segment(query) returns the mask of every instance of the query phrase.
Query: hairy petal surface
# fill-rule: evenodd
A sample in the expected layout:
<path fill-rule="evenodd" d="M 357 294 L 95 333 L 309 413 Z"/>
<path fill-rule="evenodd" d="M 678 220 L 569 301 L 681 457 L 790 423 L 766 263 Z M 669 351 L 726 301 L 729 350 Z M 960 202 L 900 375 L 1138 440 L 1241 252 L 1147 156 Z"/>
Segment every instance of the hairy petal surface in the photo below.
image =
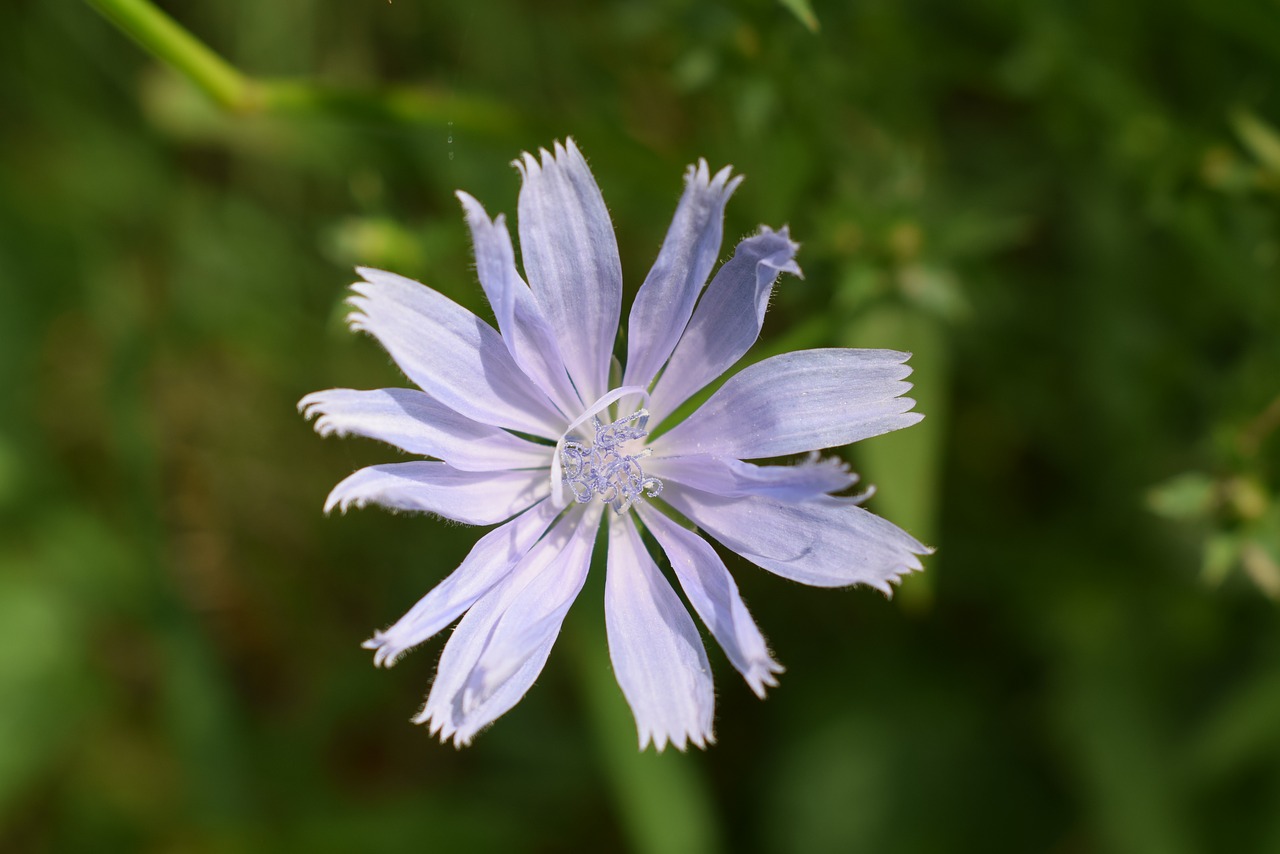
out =
<path fill-rule="evenodd" d="M 743 676 L 753 691 L 762 699 L 768 686 L 777 686 L 776 674 L 784 670 L 770 655 L 764 638 L 741 598 L 736 584 L 719 556 L 708 542 L 645 504 L 636 507 L 645 525 L 665 552 L 684 591 L 694 609 L 720 645 L 733 665 Z"/>
<path fill-rule="evenodd" d="M 299 403 L 299 408 L 307 418 L 316 418 L 315 429 L 320 435 L 359 436 L 389 443 L 409 453 L 439 458 L 454 468 L 469 471 L 489 471 L 550 466 L 551 449 L 519 438 L 499 428 L 467 418 L 424 393 L 413 389 L 389 388 L 374 390 L 333 389 L 308 394 Z"/>
<path fill-rule="evenodd" d="M 918 423 L 924 416 L 909 411 L 916 402 L 903 396 L 912 386 L 904 380 L 912 371 L 905 363 L 911 354 L 888 350 L 852 349 L 815 349 L 781 354 L 749 366 L 726 381 L 697 411 L 651 443 L 656 455 L 714 454 L 743 458 L 766 458 L 843 445 Z"/>
<path fill-rule="evenodd" d="M 607 391 L 613 346 L 617 334 L 622 292 L 622 273 L 614 231 L 600 190 L 572 139 L 554 146 L 554 155 L 541 149 L 540 160 L 527 153 L 514 163 L 524 176 L 518 203 L 518 224 L 524 268 L 537 303 L 555 332 L 571 379 L 583 401 L 595 400 Z"/>
<path fill-rule="evenodd" d="M 668 480 L 662 497 L 731 550 L 773 573 L 811 586 L 832 587 L 866 584 L 892 596 L 892 586 L 903 575 L 922 568 L 918 556 L 932 551 L 893 524 L 855 505 L 855 499 L 823 497 L 801 502 L 787 501 L 764 495 L 730 498 L 706 492 Z"/>
<path fill-rule="evenodd" d="M 355 310 L 349 317 L 351 328 L 367 332 L 377 338 L 408 377 L 432 397 L 473 420 L 548 438 L 558 438 L 566 419 L 517 366 L 497 332 L 473 314 L 427 286 L 397 275 L 367 268 L 357 268 L 366 281 L 352 286 L 357 295 L 348 300 Z"/>
<path fill-rule="evenodd" d="M 464 616 L 445 648 L 426 705 L 414 721 L 427 724 L 443 741 L 452 738 L 458 747 L 470 742 L 476 733 L 518 702 L 541 671 L 566 614 L 585 581 L 601 513 L 599 507 L 571 508 L 542 540 L 536 543 L 506 578 L 483 595 Z"/>
<path fill-rule="evenodd" d="M 659 752 L 669 742 L 682 751 L 690 741 L 701 748 L 712 739 L 714 696 L 710 667 L 697 628 L 645 548 L 629 514 L 611 518 L 605 598 L 605 613 L 610 654 L 616 677 L 636 719 L 641 751 L 652 741 Z"/>
<path fill-rule="evenodd" d="M 791 241 L 787 227 L 778 232 L 762 226 L 760 233 L 739 242 L 732 259 L 721 267 L 704 293 L 654 389 L 648 408 L 655 425 L 688 398 L 736 362 L 758 338 L 773 285 L 782 272 L 802 275 L 793 258 L 799 246 Z"/>
<path fill-rule="evenodd" d="M 435 587 L 389 629 L 377 632 L 362 646 L 373 651 L 375 666 L 391 667 L 402 654 L 433 636 L 455 620 L 478 599 L 507 576 L 542 535 L 558 513 L 549 501 L 544 500 L 517 517 L 491 531 L 479 540 L 456 570 Z"/>
<path fill-rule="evenodd" d="M 741 176 L 730 178 L 731 167 L 724 167 L 712 177 L 704 159 L 690 167 L 685 174 L 685 189 L 657 259 L 635 297 L 629 317 L 628 336 L 628 356 L 623 384 L 648 387 L 674 349 L 690 318 L 697 300 L 717 259 L 722 241 L 724 209 L 729 198 L 742 180 Z"/>
<path fill-rule="evenodd" d="M 440 737 L 442 742 L 452 740 L 457 749 L 469 745 L 477 733 L 513 707 L 522 699 L 543 669 L 555 641 L 555 636 L 543 640 L 537 647 L 528 650 L 512 677 L 496 688 L 483 701 L 464 709 L 463 687 L 476 661 L 484 651 L 484 643 L 495 622 L 500 618 L 499 597 L 492 591 L 475 603 L 463 618 L 445 646 L 430 693 L 424 707 L 413 719 L 413 723 L 426 724 L 431 733 Z"/>
<path fill-rule="evenodd" d="M 571 418 L 582 404 L 568 377 L 555 335 L 538 306 L 531 291 L 517 271 L 513 249 L 503 216 L 491 221 L 481 204 L 465 192 L 456 193 L 462 204 L 473 238 L 478 277 L 494 312 L 502 338 L 515 362 L 557 406 L 566 419 Z"/>
<path fill-rule="evenodd" d="M 842 461 L 834 458 L 820 459 L 815 456 L 794 465 L 758 466 L 731 458 L 696 455 L 650 459 L 646 464 L 649 473 L 663 480 L 669 478 L 710 493 L 726 497 L 742 497 L 752 495 L 763 495 L 786 501 L 802 501 L 847 489 L 858 481 L 858 476 L 852 473 Z"/>
<path fill-rule="evenodd" d="M 521 512 L 548 494 L 549 486 L 546 471 L 539 469 L 490 472 L 460 471 L 443 462 L 415 461 L 371 466 L 358 470 L 334 487 L 325 503 L 325 513 L 337 507 L 344 512 L 351 506 L 360 507 L 376 504 L 390 509 L 431 513 L 466 524 L 489 525 L 501 522 Z"/>

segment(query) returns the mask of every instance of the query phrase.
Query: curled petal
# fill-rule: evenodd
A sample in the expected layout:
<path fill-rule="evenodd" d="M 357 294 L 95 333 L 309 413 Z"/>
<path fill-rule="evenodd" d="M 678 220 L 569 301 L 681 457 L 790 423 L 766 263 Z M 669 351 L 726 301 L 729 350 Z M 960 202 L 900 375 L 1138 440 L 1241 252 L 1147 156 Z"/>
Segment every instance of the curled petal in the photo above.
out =
<path fill-rule="evenodd" d="M 454 468 L 470 471 L 489 471 L 550 466 L 550 449 L 517 437 L 499 428 L 467 418 L 420 391 L 400 388 L 371 390 L 333 389 L 309 394 L 299 402 L 299 408 L 307 418 L 315 418 L 315 430 L 323 436 L 360 436 L 385 442 L 410 453 L 439 458 Z"/>
<path fill-rule="evenodd" d="M 504 579 L 545 531 L 558 512 L 549 501 L 544 500 L 517 517 L 491 531 L 479 540 L 458 568 L 433 589 L 389 629 L 375 633 L 374 637 L 364 643 L 365 648 L 374 650 L 374 665 L 390 667 L 409 649 L 427 640 L 455 620 L 492 587 Z"/>
<path fill-rule="evenodd" d="M 643 545 L 630 516 L 624 514 L 611 519 L 605 599 L 606 622 L 610 653 L 616 677 L 636 719 L 641 751 L 652 741 L 659 753 L 669 740 L 680 751 L 690 742 L 702 748 L 712 739 L 714 696 L 710 668 L 697 628 Z"/>
<path fill-rule="evenodd" d="M 703 290 L 719 253 L 722 240 L 724 210 L 729 198 L 742 180 L 741 176 L 731 178 L 731 167 L 724 167 L 712 177 L 704 159 L 690 167 L 685 174 L 685 189 L 657 259 L 636 295 L 629 317 L 626 373 L 623 384 L 648 387 L 674 349 L 689 320 L 698 296 Z"/>
<path fill-rule="evenodd" d="M 325 513 L 336 507 L 345 512 L 348 508 L 376 504 L 390 509 L 431 513 L 466 524 L 487 525 L 501 522 L 524 510 L 547 495 L 550 487 L 544 470 L 471 472 L 455 469 L 443 462 L 415 461 L 402 463 L 377 465 L 360 469 L 334 487 L 325 503 Z"/>
<path fill-rule="evenodd" d="M 445 740 L 452 738 L 457 747 L 469 743 L 476 733 L 518 702 L 540 672 L 568 610 L 584 583 L 600 518 L 599 507 L 570 509 L 543 539 L 537 542 L 504 580 L 485 593 L 463 617 L 444 650 L 426 706 L 414 721 L 429 724 L 430 730 Z"/>
<path fill-rule="evenodd" d="M 517 271 L 510 237 L 502 215 L 491 221 L 479 202 L 460 190 L 457 195 L 462 204 L 473 238 L 478 277 L 495 314 L 503 340 L 516 363 L 558 407 L 567 419 L 582 405 L 568 377 L 555 335 L 536 303 L 532 293 Z"/>
<path fill-rule="evenodd" d="M 774 282 L 781 273 L 802 274 L 793 258 L 799 246 L 791 241 L 787 227 L 778 232 L 762 226 L 760 233 L 739 242 L 733 257 L 720 268 L 700 300 L 665 369 L 655 385 L 649 410 L 656 425 L 690 396 L 721 374 L 745 354 L 758 337 Z"/>
<path fill-rule="evenodd" d="M 736 584 L 720 557 L 706 540 L 644 504 L 636 507 L 645 525 L 665 552 L 689 602 L 720 645 L 733 665 L 743 676 L 753 691 L 761 698 L 765 697 L 766 687 L 777 685 L 776 675 L 784 670 L 770 655 L 764 638 L 741 598 Z"/>
<path fill-rule="evenodd" d="M 430 396 L 472 420 L 548 438 L 557 438 L 566 420 L 515 363 L 498 333 L 469 311 L 424 285 L 394 274 L 366 268 L 357 269 L 366 281 L 352 286 L 356 295 L 349 300 L 354 309 L 348 320 L 352 328 L 372 334 L 383 345 L 407 376 Z"/>
<path fill-rule="evenodd" d="M 775 574 L 812 586 L 837 587 L 865 584 L 892 596 L 892 586 L 901 576 L 923 568 L 917 556 L 933 552 L 897 526 L 855 505 L 854 500 L 826 497 L 800 502 L 786 501 L 763 495 L 727 498 L 668 481 L 662 497 L 731 550 Z"/>
<path fill-rule="evenodd" d="M 622 275 L 615 235 L 603 198 L 580 152 L 570 138 L 565 145 L 555 144 L 553 154 L 542 149 L 539 159 L 527 153 L 514 163 L 524 176 L 518 203 L 518 224 L 523 263 L 535 300 L 557 336 L 568 372 L 583 401 L 594 400 L 607 391 L 614 342 L 617 335 L 622 289 Z"/>
<path fill-rule="evenodd" d="M 763 360 L 734 375 L 695 412 L 653 442 L 655 455 L 713 454 L 745 459 L 774 457 L 847 444 L 917 423 L 924 416 L 909 411 L 916 401 L 902 396 L 912 387 L 904 380 L 912 371 L 905 363 L 909 353 L 886 350 L 850 349 L 817 349 L 787 353 Z"/>

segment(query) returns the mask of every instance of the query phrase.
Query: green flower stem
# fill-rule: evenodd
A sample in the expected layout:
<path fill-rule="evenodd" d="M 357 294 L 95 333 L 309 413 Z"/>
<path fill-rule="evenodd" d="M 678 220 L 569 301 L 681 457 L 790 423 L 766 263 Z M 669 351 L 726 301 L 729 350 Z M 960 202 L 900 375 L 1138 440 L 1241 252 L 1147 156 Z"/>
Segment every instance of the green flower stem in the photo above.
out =
<path fill-rule="evenodd" d="M 130 36 L 145 50 L 183 74 L 223 108 L 236 113 L 251 112 L 259 107 L 255 84 L 166 14 L 145 0 L 87 0 L 90 4 Z"/>
<path fill-rule="evenodd" d="M 377 93 L 321 86 L 297 80 L 259 80 L 242 73 L 147 0 L 87 0 L 93 6 L 147 51 L 183 75 L 226 111 L 239 115 L 258 113 L 289 116 L 321 116 L 404 124 L 454 125 L 488 133 L 510 132 L 517 123 L 511 110 L 498 102 L 422 87 L 401 87 Z"/>
<path fill-rule="evenodd" d="M 568 636 L 558 646 L 571 649 L 597 754 L 617 806 L 619 822 L 634 854 L 712 854 L 722 849 L 711 793 L 701 767 L 706 755 L 695 747 L 683 754 L 669 746 L 659 755 L 651 746 L 643 753 L 638 750 L 635 722 L 614 677 L 608 652 L 600 605 L 603 595 L 604 560 L 595 560 L 578 610 L 596 610 L 589 618 L 572 620 L 566 627 Z"/>
<path fill-rule="evenodd" d="M 513 129 L 516 123 L 512 112 L 504 105 L 472 96 L 462 96 L 426 87 L 397 87 L 375 94 L 356 90 L 319 86 L 299 80 L 260 81 L 257 95 L 263 110 L 280 115 L 318 115 L 401 124 L 430 124 L 443 126 L 450 122 L 460 127 L 493 133 L 504 133 Z"/>

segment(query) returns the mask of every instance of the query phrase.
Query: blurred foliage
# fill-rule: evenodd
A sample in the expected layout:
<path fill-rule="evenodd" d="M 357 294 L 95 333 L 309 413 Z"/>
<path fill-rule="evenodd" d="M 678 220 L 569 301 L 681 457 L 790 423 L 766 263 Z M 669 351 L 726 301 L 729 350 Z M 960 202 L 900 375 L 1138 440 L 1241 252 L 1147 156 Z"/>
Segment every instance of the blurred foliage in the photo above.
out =
<path fill-rule="evenodd" d="M 1280 625 L 1273 600 L 1280 538 L 1278 135 L 1280 52 L 1273 7 L 1241 0 L 778 3 L 772 0 L 579 4 L 506 0 L 162 4 L 186 27 L 252 80 L 294 81 L 279 111 L 226 114 L 83 4 L 17 0 L 1 5 L 0 150 L 0 849 L 20 851 L 401 851 L 408 845 L 512 851 L 710 848 L 739 851 L 1280 851 Z M 404 382 L 373 343 L 343 330 L 341 302 L 354 263 L 396 268 L 486 315 L 453 189 L 466 188 L 495 212 L 515 213 L 515 154 L 572 134 L 590 158 L 617 225 L 629 294 L 641 281 L 667 227 L 685 165 L 701 155 L 749 176 L 728 209 L 727 237 L 789 222 L 806 276 L 780 284 L 760 349 L 886 345 L 914 351 L 921 426 L 853 448 L 852 457 L 880 491 L 871 504 L 940 547 L 899 601 L 794 586 L 733 560 L 740 586 L 788 673 L 760 704 L 715 649 L 718 745 L 704 754 L 634 756 L 634 736 L 600 656 L 600 588 L 589 586 L 537 688 L 469 751 L 456 753 L 407 723 L 427 688 L 440 640 L 386 673 L 374 671 L 358 642 L 394 619 L 465 554 L 474 531 L 372 511 L 325 519 L 322 497 L 348 471 L 387 456 L 373 443 L 320 441 L 292 408 L 303 393 L 330 386 L 376 387 Z"/>

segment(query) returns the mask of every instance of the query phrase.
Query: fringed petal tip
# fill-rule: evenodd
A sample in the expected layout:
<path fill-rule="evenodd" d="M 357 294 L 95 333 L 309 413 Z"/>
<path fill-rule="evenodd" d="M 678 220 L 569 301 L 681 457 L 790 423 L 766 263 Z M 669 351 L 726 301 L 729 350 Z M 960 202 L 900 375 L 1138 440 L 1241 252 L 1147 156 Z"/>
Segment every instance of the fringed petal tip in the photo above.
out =
<path fill-rule="evenodd" d="M 297 409 L 307 422 L 314 419 L 313 428 L 316 433 L 322 437 L 336 436 L 343 437 L 351 433 L 340 423 L 330 416 L 329 408 L 332 403 L 329 393 L 337 390 L 330 390 L 310 393 L 298 402 Z"/>
<path fill-rule="evenodd" d="M 464 212 L 464 216 L 470 228 L 474 230 L 492 229 L 506 231 L 506 215 L 501 213 L 491 218 L 481 203 L 471 195 L 461 190 L 456 190 L 455 195 L 461 204 Z"/>
<path fill-rule="evenodd" d="M 439 739 L 442 744 L 447 743 L 452 739 L 455 748 L 460 749 L 469 745 L 471 740 L 463 737 L 456 727 L 435 714 L 428 702 L 419 712 L 410 719 L 411 723 L 425 727 L 431 736 Z"/>
<path fill-rule="evenodd" d="M 297 411 L 308 421 L 316 419 L 313 428 L 322 436 L 327 436 L 334 433 L 335 427 L 327 417 L 326 411 L 328 402 L 327 391 L 320 391 L 307 394 L 297 402 Z"/>
<path fill-rule="evenodd" d="M 762 224 L 756 236 L 764 238 L 771 236 L 778 236 L 786 243 L 784 247 L 762 258 L 758 263 L 775 270 L 779 273 L 789 273 L 801 279 L 805 278 L 803 272 L 796 262 L 794 257 L 802 245 L 790 238 L 789 225 L 785 225 L 775 232 L 771 227 Z"/>
<path fill-rule="evenodd" d="M 487 721 L 484 725 L 477 728 L 456 725 L 431 711 L 429 705 L 411 719 L 412 723 L 426 727 L 430 735 L 439 739 L 442 745 L 452 742 L 453 747 L 459 750 L 470 746 L 476 736 L 481 731 L 490 725 L 493 721 Z"/>
<path fill-rule="evenodd" d="M 385 631 L 376 631 L 372 637 L 362 643 L 361 647 L 374 653 L 374 666 L 388 669 L 392 667 L 407 654 L 410 648 L 394 642 L 392 637 Z"/>
<path fill-rule="evenodd" d="M 706 158 L 699 158 L 698 162 L 687 167 L 684 178 L 687 186 L 695 186 L 699 189 L 711 191 L 715 197 L 726 199 L 733 194 L 744 179 L 744 175 L 733 175 L 731 165 L 724 166 L 712 176 Z"/>
<path fill-rule="evenodd" d="M 351 332 L 373 334 L 369 327 L 369 321 L 368 308 L 370 295 L 368 291 L 361 289 L 359 284 L 351 286 L 356 293 L 344 301 L 351 309 L 345 319 L 348 328 Z"/>
<path fill-rule="evenodd" d="M 522 178 L 527 179 L 532 176 L 536 176 L 545 168 L 551 167 L 571 156 L 586 163 L 572 137 L 566 137 L 564 142 L 557 140 L 553 142 L 551 151 L 544 147 L 539 148 L 536 156 L 529 152 L 524 152 L 510 163 L 521 173 Z"/>
<path fill-rule="evenodd" d="M 329 515 L 336 507 L 343 516 L 350 508 L 362 509 L 367 504 L 369 499 L 365 496 L 353 495 L 347 487 L 353 475 L 340 482 L 335 486 L 326 499 L 323 510 L 324 514 Z"/>
<path fill-rule="evenodd" d="M 886 599 L 892 600 L 897 587 L 901 585 L 904 578 L 915 573 L 923 571 L 923 565 L 917 556 L 928 556 L 935 552 L 935 548 L 920 545 L 921 550 L 910 555 L 908 560 L 888 572 L 883 578 L 858 582 L 857 586 L 864 584 L 873 587 L 883 593 Z"/>
<path fill-rule="evenodd" d="M 456 190 L 455 195 L 463 207 L 464 214 L 469 223 L 475 223 L 486 224 L 490 221 L 488 216 L 481 203 L 468 193 L 462 190 Z"/>
<path fill-rule="evenodd" d="M 639 749 L 643 753 L 651 744 L 657 753 L 662 753 L 668 745 L 683 753 L 691 745 L 703 750 L 716 742 L 709 724 L 701 731 L 692 731 L 673 733 L 651 729 L 640 730 L 638 739 Z"/>
<path fill-rule="evenodd" d="M 786 668 L 771 658 L 767 658 L 752 663 L 750 669 L 742 674 L 749 687 L 759 699 L 765 700 L 768 688 L 778 687 L 777 675 L 784 673 Z"/>

